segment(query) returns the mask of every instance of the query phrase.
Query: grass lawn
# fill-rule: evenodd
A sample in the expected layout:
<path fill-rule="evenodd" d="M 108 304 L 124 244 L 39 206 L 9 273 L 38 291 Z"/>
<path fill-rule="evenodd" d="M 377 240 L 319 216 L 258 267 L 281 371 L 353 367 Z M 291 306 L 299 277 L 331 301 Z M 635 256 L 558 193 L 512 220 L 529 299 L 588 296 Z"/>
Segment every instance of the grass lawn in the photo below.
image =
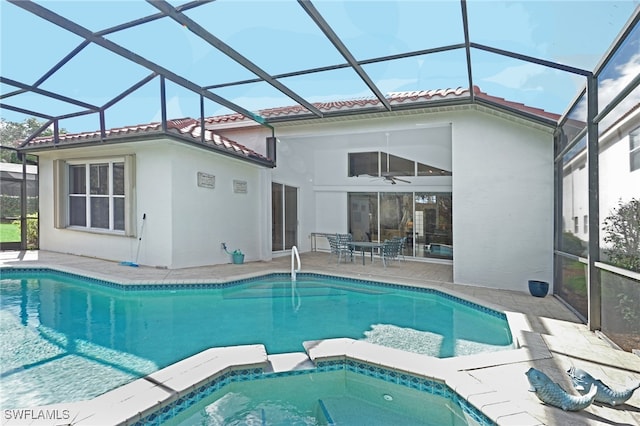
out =
<path fill-rule="evenodd" d="M 17 225 L 10 223 L 0 223 L 0 242 L 18 242 L 21 240 L 20 229 L 19 225 Z"/>

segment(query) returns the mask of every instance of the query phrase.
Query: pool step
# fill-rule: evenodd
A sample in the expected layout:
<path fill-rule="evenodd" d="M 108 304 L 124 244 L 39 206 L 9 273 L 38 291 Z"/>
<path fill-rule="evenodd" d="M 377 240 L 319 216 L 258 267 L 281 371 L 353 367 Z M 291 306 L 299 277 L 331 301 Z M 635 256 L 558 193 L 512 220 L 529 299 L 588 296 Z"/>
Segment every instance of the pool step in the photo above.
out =
<path fill-rule="evenodd" d="M 307 370 L 316 368 L 315 364 L 311 361 L 306 353 L 300 352 L 296 352 L 292 353 L 288 353 L 268 355 L 267 357 L 268 365 L 264 368 L 265 373 L 270 372 L 280 372 L 298 370 Z"/>
<path fill-rule="evenodd" d="M 384 408 L 378 405 L 358 399 L 349 397 L 342 396 L 340 397 L 330 397 L 318 400 L 319 408 L 319 419 L 322 419 L 328 426 L 355 425 L 380 426 L 410 425 L 416 423 L 418 419 L 401 414 Z"/>

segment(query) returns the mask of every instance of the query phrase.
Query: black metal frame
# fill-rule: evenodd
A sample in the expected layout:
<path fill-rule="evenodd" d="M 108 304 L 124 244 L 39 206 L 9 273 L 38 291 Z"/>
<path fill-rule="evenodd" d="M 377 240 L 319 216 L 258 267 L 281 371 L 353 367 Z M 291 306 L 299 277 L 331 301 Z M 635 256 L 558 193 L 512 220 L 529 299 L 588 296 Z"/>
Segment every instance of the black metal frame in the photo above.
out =
<path fill-rule="evenodd" d="M 377 112 L 386 112 L 449 105 L 450 101 L 435 101 L 405 105 L 392 105 L 363 69 L 363 65 L 459 49 L 465 49 L 470 98 L 456 101 L 452 103 L 477 103 L 473 89 L 472 51 L 476 49 L 590 78 L 592 72 L 533 57 L 471 42 L 469 35 L 468 17 L 466 0 L 460 0 L 464 37 L 464 43 L 358 61 L 351 53 L 310 0 L 298 0 L 299 5 L 311 18 L 327 38 L 345 59 L 346 63 L 320 68 L 302 70 L 286 74 L 272 75 L 262 69 L 187 16 L 183 13 L 213 0 L 194 1 L 175 7 L 164 0 L 147 0 L 149 4 L 158 9 L 158 13 L 134 20 L 96 32 L 91 31 L 33 1 L 17 0 L 5 0 L 84 39 L 81 43 L 33 84 L 27 84 L 0 76 L 0 82 L 16 87 L 18 90 L 0 95 L 0 107 L 14 111 L 48 120 L 46 127 L 57 123 L 62 119 L 97 113 L 100 117 L 101 131 L 104 136 L 104 114 L 107 109 L 155 77 L 160 76 L 201 96 L 201 101 L 206 98 L 274 130 L 270 124 L 285 121 Z M 109 34 L 157 20 L 167 16 L 180 25 L 184 25 L 197 36 L 232 59 L 255 75 L 255 79 L 230 82 L 215 85 L 201 86 L 105 38 Z M 53 92 L 43 90 L 38 87 L 76 55 L 92 43 L 110 51 L 151 71 L 150 75 L 101 106 L 93 105 Z M 280 78 L 314 73 L 343 68 L 351 68 L 375 95 L 381 106 L 372 108 L 327 113 L 320 110 L 301 96 L 280 82 Z M 266 119 L 212 92 L 211 89 L 241 85 L 256 82 L 266 82 L 305 108 L 307 112 L 294 116 Z M 83 110 L 62 116 L 52 116 L 45 111 L 29 110 L 13 106 L 7 102 L 13 96 L 26 92 L 32 92 L 77 106 Z M 524 114 L 521 110 L 514 109 L 482 100 L 485 105 L 507 110 L 515 114 Z M 554 126 L 558 123 L 525 114 L 526 118 L 541 121 L 546 125 Z M 166 111 L 165 98 L 161 96 L 161 109 Z"/>

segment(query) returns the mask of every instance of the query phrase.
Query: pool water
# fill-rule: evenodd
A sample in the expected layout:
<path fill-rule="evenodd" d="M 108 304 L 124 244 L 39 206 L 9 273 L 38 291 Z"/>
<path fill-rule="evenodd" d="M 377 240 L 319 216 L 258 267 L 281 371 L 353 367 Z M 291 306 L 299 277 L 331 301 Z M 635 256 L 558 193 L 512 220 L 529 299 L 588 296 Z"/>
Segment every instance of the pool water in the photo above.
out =
<path fill-rule="evenodd" d="M 165 423 L 172 426 L 189 426 L 202 425 L 217 426 L 252 425 L 298 425 L 303 426 L 335 424 L 340 425 L 390 425 L 458 426 L 476 424 L 452 398 L 429 393 L 347 371 L 316 372 L 284 377 L 271 377 L 259 380 L 232 383 L 217 391 Z"/>
<path fill-rule="evenodd" d="M 3 271 L 0 287 L 0 339 L 3 343 L 0 355 L 0 405 L 4 408 L 34 407 L 39 405 L 88 399 L 211 347 L 262 343 L 270 354 L 303 351 L 303 341 L 340 337 L 348 337 L 439 357 L 446 357 L 512 348 L 511 334 L 504 316 L 433 292 L 412 290 L 390 285 L 376 285 L 312 275 L 299 275 L 295 287 L 286 276 L 273 276 L 218 288 L 184 288 L 177 285 L 151 290 L 125 290 L 94 281 L 55 272 Z"/>

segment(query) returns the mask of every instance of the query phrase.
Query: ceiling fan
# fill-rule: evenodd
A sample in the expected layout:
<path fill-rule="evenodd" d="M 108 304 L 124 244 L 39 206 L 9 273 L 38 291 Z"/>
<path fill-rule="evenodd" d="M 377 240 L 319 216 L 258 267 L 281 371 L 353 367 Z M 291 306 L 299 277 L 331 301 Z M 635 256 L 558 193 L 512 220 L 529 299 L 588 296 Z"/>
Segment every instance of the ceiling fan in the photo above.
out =
<path fill-rule="evenodd" d="M 410 183 L 412 182 L 401 178 L 397 176 L 392 173 L 387 173 L 383 172 L 378 176 L 374 176 L 374 180 L 382 179 L 384 182 L 388 182 L 392 185 L 394 185 L 398 183 L 399 182 Z"/>
<path fill-rule="evenodd" d="M 399 177 L 389 173 L 382 173 L 382 178 L 386 181 L 390 182 L 392 184 L 397 184 L 397 182 L 401 182 L 410 184 L 411 182 L 405 179 L 403 179 Z"/>

